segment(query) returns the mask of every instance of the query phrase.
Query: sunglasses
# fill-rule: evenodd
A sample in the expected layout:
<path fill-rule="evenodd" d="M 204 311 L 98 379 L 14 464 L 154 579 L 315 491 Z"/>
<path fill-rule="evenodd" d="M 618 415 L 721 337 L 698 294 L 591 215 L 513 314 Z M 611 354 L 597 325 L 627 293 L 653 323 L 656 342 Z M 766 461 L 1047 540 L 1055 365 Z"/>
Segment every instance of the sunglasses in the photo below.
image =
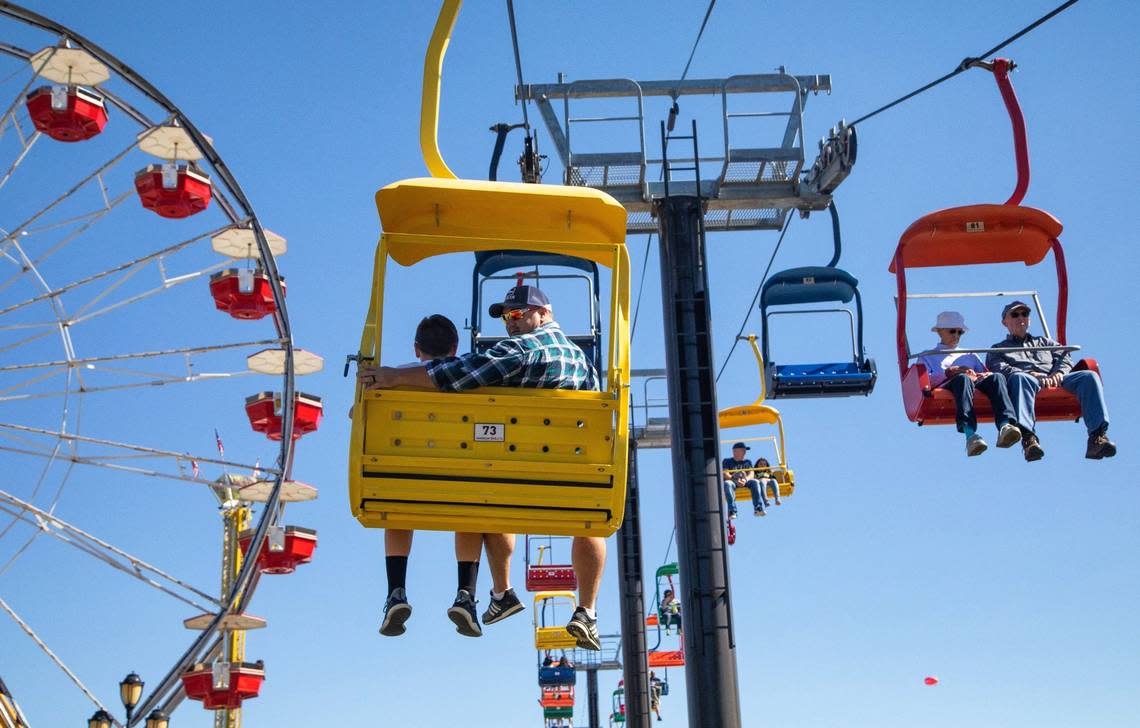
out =
<path fill-rule="evenodd" d="M 965 333 L 965 329 L 950 328 L 945 330 L 947 333 L 960 336 Z"/>
<path fill-rule="evenodd" d="M 533 308 L 519 309 L 513 309 L 502 313 L 501 318 L 504 323 L 513 320 L 519 320 L 535 309 Z"/>
<path fill-rule="evenodd" d="M 1029 311 L 1016 310 L 1012 311 L 1008 314 L 1010 318 L 1029 318 L 1030 314 Z"/>

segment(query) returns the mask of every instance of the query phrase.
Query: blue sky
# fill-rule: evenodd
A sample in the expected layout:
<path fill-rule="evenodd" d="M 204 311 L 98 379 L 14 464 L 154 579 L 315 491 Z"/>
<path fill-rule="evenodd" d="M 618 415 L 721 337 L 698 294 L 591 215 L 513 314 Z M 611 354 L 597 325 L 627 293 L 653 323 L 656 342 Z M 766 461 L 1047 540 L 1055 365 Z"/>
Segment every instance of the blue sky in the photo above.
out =
<path fill-rule="evenodd" d="M 1047 459 L 1027 466 L 1014 449 L 967 460 L 953 428 L 918 428 L 904 419 L 894 360 L 894 279 L 885 270 L 899 235 L 916 217 L 945 206 L 1006 200 L 1014 177 L 1008 121 L 991 77 L 968 72 L 861 126 L 857 167 L 837 193 L 845 244 L 841 266 L 860 279 L 866 318 L 866 349 L 878 362 L 880 381 L 871 398 L 777 403 L 785 419 L 797 494 L 765 520 L 743 517 L 731 562 L 742 714 L 747 726 L 1122 726 L 1138 713 L 1140 498 L 1134 481 L 1137 387 L 1125 368 L 1140 355 L 1131 328 L 1137 267 L 1128 183 L 1140 160 L 1129 139 L 1137 106 L 1135 3 L 1088 0 L 1006 49 L 1021 67 L 1013 78 L 1027 118 L 1034 177 L 1024 204 L 1048 210 L 1062 221 L 1070 274 L 1069 339 L 1100 360 L 1119 456 L 1107 462 L 1084 461 L 1084 427 L 1063 422 L 1040 427 Z M 340 376 L 342 356 L 356 350 L 379 227 L 372 194 L 387 182 L 425 174 L 417 143 L 422 56 L 436 13 L 435 3 L 239 4 L 209 0 L 176 12 L 132 0 L 105 5 L 61 0 L 29 4 L 102 44 L 158 86 L 213 139 L 267 226 L 290 239 L 282 259 L 297 344 L 325 355 L 328 367 L 299 386 L 324 397 L 327 417 L 319 434 L 300 441 L 295 474 L 321 488 L 321 500 L 289 509 L 289 522 L 319 530 L 317 558 L 291 576 L 264 578 L 251 611 L 269 619 L 270 629 L 249 635 L 248 656 L 267 662 L 264 695 L 247 706 L 245 724 L 540 726 L 529 611 L 471 640 L 456 636 L 444 613 L 455 592 L 450 538 L 433 532 L 417 535 L 408 589 L 416 611 L 404 638 L 376 635 L 384 592 L 381 533 L 360 528 L 348 511 L 345 480 L 351 387 Z M 1054 3 L 761 3 L 720 0 L 688 74 L 693 78 L 773 71 L 832 74 L 833 94 L 810 98 L 805 113 L 808 147 L 841 117 L 851 119 L 942 74 L 1053 8 Z M 155 681 L 190 641 L 179 623 L 188 611 L 42 538 L 0 581 L 0 593 L 37 626 L 60 637 L 53 645 L 105 702 L 117 707 L 116 682 L 131 669 Z M 680 75 L 706 4 L 675 1 L 653 3 L 516 3 L 526 81 L 622 77 L 665 80 Z M 216 519 L 211 495 L 112 478 L 102 471 L 84 474 L 60 506 L 72 521 L 181 575 L 211 586 L 216 566 Z M 522 119 L 513 99 L 514 71 L 504 4 L 472 0 L 460 14 L 444 69 L 440 140 L 444 158 L 461 177 L 485 177 L 496 122 Z M 257 388 L 248 383 L 170 392 L 159 412 L 127 399 L 92 402 L 93 415 L 159 447 L 209 452 L 218 426 L 234 460 L 271 459 L 273 448 L 244 428 L 239 399 Z M 93 710 L 9 621 L 0 621 L 0 672 L 35 726 L 80 725 Z M 716 360 L 725 357 L 777 238 L 771 232 L 710 236 Z M 427 281 L 407 271 L 405 321 L 394 321 L 388 345 L 408 339 L 423 309 L 467 317 L 469 270 L 458 264 Z M 643 531 L 648 573 L 663 559 L 672 525 L 671 468 L 665 451 L 648 451 L 641 458 Z M 1039 288 L 1052 318 L 1054 285 L 1048 265 L 916 274 L 915 290 Z M 831 251 L 827 216 L 793 220 L 773 269 L 825 263 Z M 653 244 L 634 352 L 636 367 L 663 367 L 657 259 Z M 751 402 L 758 389 L 754 362 L 739 348 L 718 385 L 720 406 Z M 206 302 L 199 317 L 159 311 L 138 330 L 113 335 L 161 341 L 171 319 L 192 332 L 218 324 Z M 821 322 L 823 335 L 787 329 L 777 351 L 808 358 L 837 333 Z M 599 611 L 603 632 L 618 629 L 613 543 Z M 964 308 L 978 346 L 1000 338 L 998 311 Z M 695 113 L 708 149 L 719 140 L 719 121 L 698 104 L 681 104 L 682 124 Z M 667 721 L 684 720 L 683 672 L 670 672 L 675 689 L 662 705 Z M 211 726 L 209 713 L 185 704 L 171 725 Z M 500 177 L 513 180 L 520 139 L 509 139 Z M 646 240 L 628 240 L 635 276 L 642 269 Z M 646 103 L 650 141 L 667 102 Z M 908 327 L 914 343 L 933 336 L 923 318 Z M 603 706 L 619 676 L 602 676 Z M 521 548 L 512 576 L 522 581 Z"/>

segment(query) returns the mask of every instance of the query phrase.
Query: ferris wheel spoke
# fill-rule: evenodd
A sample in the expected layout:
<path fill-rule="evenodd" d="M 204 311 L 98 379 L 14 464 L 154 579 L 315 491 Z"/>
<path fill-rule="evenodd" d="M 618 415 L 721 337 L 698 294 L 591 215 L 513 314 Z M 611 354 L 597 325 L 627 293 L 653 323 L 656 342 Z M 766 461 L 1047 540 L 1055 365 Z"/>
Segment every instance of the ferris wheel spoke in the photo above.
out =
<path fill-rule="evenodd" d="M 12 163 L 2 177 L 0 177 L 0 191 L 14 175 L 17 169 L 31 150 L 35 143 L 41 136 L 40 132 L 36 131 L 30 138 L 24 138 L 18 125 L 13 124 L 19 132 L 22 149 L 20 153 Z M 0 126 L 0 140 L 3 136 L 3 128 Z"/>
<path fill-rule="evenodd" d="M 148 585 L 200 611 L 213 611 L 223 606 L 218 598 L 123 550 L 7 492 L 0 490 L 0 510 L 13 515 L 33 527 L 64 542 L 120 571 L 128 574 Z M 208 608 L 170 587 L 177 587 L 211 604 Z"/>
<path fill-rule="evenodd" d="M 79 221 L 84 219 L 84 223 L 31 261 L 34 266 L 40 265 L 78 238 L 109 212 L 131 196 L 129 191 L 112 200 L 107 200 L 106 207 L 94 211 L 55 226 L 50 226 L 52 229 Z M 0 282 L 0 293 L 19 280 L 29 271 L 23 266 L 5 250 L 2 254 L 8 259 L 18 265 L 18 271 L 2 282 Z"/>
<path fill-rule="evenodd" d="M 16 623 L 52 661 L 76 686 L 96 707 L 105 711 L 107 710 L 83 683 L 79 678 L 38 635 L 14 610 L 4 599 L 0 596 L 0 606 Z M 114 725 L 123 728 L 122 724 L 112 718 Z"/>
<path fill-rule="evenodd" d="M 2 140 L 8 123 L 15 127 L 18 133 L 21 137 L 22 142 L 24 138 L 18 123 L 18 118 L 15 113 L 22 107 L 22 102 L 32 85 L 36 82 L 38 71 L 32 73 L 28 80 L 18 92 L 14 95 L 13 100 L 8 106 L 2 116 L 0 116 L 0 140 Z M 27 70 L 25 67 L 14 72 L 9 78 L 14 78 Z"/>
<path fill-rule="evenodd" d="M 214 486 L 213 481 L 193 475 L 188 476 L 184 474 L 185 463 L 220 466 L 224 470 L 232 469 L 260 473 L 263 478 L 268 479 L 279 476 L 282 472 L 275 468 L 211 457 L 158 449 L 135 444 L 73 434 L 66 432 L 11 423 L 0 423 L 0 437 L 7 437 L 14 433 L 44 436 L 72 445 L 71 452 L 62 453 L 57 451 L 54 441 L 51 446 L 30 444 L 20 448 L 0 444 L 0 451 L 36 457 L 52 457 L 74 463 L 130 472 L 141 475 L 178 480 Z M 114 461 L 136 458 L 126 456 L 142 455 L 174 464 L 175 472 L 165 472 L 160 470 L 123 465 Z M 110 448 L 111 454 L 96 452 L 79 454 L 78 447 L 82 445 Z"/>
<path fill-rule="evenodd" d="M 231 265 L 230 261 L 221 261 L 199 270 L 168 278 L 163 271 L 160 258 L 157 264 L 162 283 L 155 287 L 143 292 L 90 312 L 90 305 L 105 297 L 126 280 L 123 280 L 97 296 L 95 301 L 90 302 L 81 309 L 81 314 L 69 319 L 66 323 L 70 326 L 96 318 L 117 310 L 146 300 L 164 292 L 176 286 L 202 278 Z M 135 272 L 131 272 L 126 278 L 133 276 Z"/>
<path fill-rule="evenodd" d="M 199 277 L 231 264 L 229 260 L 211 265 L 204 269 L 168 279 L 162 271 L 161 263 L 165 258 L 181 251 L 230 227 L 228 225 L 221 228 L 203 233 L 132 260 L 125 262 L 75 281 L 54 288 L 48 285 L 22 247 L 14 240 L 9 240 L 9 244 L 17 250 L 23 264 L 42 282 L 45 292 L 1 309 L 0 316 L 24 309 L 34 304 L 58 300 L 62 295 L 125 272 L 134 275 L 133 270 L 157 262 L 163 282 L 162 288 L 168 288 L 193 278 Z"/>
<path fill-rule="evenodd" d="M 29 398 L 25 396 L 18 396 L 14 397 L 9 394 L 25 388 L 56 377 L 67 372 L 67 367 L 65 365 L 61 367 L 56 367 L 45 372 L 0 389 L 0 401 L 9 401 L 15 399 Z M 67 392 L 66 388 L 63 392 Z"/>
<path fill-rule="evenodd" d="M 81 367 L 92 364 L 141 360 L 168 357 L 183 357 L 227 350 L 271 346 L 280 346 L 285 342 L 279 338 L 256 340 L 199 346 L 98 356 L 20 364 L 0 365 L 0 373 L 25 370 L 60 367 Z"/>
<path fill-rule="evenodd" d="M 43 208 L 33 214 L 22 223 L 9 232 L 7 240 L 10 240 L 32 226 L 36 222 L 93 181 L 102 179 L 103 175 L 114 167 L 126 157 L 129 153 L 138 148 L 141 139 L 137 139 L 106 162 L 101 165 Z"/>
<path fill-rule="evenodd" d="M 23 339 L 18 340 L 14 342 L 0 346 L 0 353 L 7 352 L 51 335 L 57 330 L 58 323 L 54 322 L 45 330 L 41 331 Z M 5 330 L 4 327 L 0 327 L 0 330 Z"/>
<path fill-rule="evenodd" d="M 74 235 L 83 233 L 97 220 L 111 211 L 114 207 L 133 196 L 133 192 L 129 190 L 120 194 L 112 200 L 108 193 L 107 187 L 100 177 L 98 179 L 103 204 L 99 207 L 90 211 L 49 223 L 34 227 L 28 227 L 20 233 L 25 236 L 37 235 L 81 222 L 87 221 L 87 225 L 81 228 Z"/>

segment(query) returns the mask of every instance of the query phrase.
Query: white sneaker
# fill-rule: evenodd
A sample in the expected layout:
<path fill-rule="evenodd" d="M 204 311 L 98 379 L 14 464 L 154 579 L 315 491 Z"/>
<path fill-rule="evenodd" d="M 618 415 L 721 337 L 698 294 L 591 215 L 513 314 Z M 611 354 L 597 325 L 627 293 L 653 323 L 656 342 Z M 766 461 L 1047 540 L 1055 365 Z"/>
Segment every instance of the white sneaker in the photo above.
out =
<path fill-rule="evenodd" d="M 999 448 L 1007 448 L 1011 447 L 1019 441 L 1021 437 L 1021 431 L 1014 423 L 1007 422 L 1000 428 L 996 445 Z"/>
<path fill-rule="evenodd" d="M 988 446 L 984 440 L 980 435 L 976 434 L 968 437 L 966 444 L 966 449 L 967 455 L 971 457 L 979 455 L 987 450 Z"/>

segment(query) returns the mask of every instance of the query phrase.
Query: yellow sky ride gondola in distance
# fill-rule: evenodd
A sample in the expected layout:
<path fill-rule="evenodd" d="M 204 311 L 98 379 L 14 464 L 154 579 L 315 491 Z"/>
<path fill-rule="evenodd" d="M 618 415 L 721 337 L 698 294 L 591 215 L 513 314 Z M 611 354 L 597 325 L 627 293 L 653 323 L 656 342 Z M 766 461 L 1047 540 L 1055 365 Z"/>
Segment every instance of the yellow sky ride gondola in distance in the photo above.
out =
<path fill-rule="evenodd" d="M 574 592 L 570 591 L 545 591 L 536 593 L 534 600 L 534 613 L 535 647 L 539 650 L 572 649 L 577 645 L 576 638 L 567 631 L 563 623 L 556 620 L 553 615 L 548 619 L 544 611 L 548 605 L 553 610 L 555 605 L 562 602 L 568 603 L 569 613 L 573 612 L 577 604 Z M 556 624 L 550 625 L 551 621 Z"/>
<path fill-rule="evenodd" d="M 407 267 L 437 255 L 511 249 L 585 258 L 611 270 L 607 359 L 600 392 L 500 387 L 485 387 L 455 394 L 411 388 L 356 390 L 349 460 L 349 502 L 354 516 L 366 527 L 453 531 L 608 536 L 620 526 L 624 513 L 628 453 L 630 312 L 629 259 L 625 244 L 626 210 L 609 195 L 589 188 L 455 179 L 439 154 L 436 138 L 440 66 L 460 2 L 445 0 L 426 58 L 421 133 L 425 161 L 435 177 L 404 180 L 386 186 L 375 195 L 383 230 L 376 252 L 370 303 L 358 353 L 361 364 L 381 363 L 385 276 L 389 259 Z"/>
<path fill-rule="evenodd" d="M 742 441 L 747 443 L 764 441 L 773 443 L 777 459 L 771 468 L 771 477 L 775 479 L 779 485 L 781 499 L 794 494 L 795 484 L 795 473 L 787 464 L 783 423 L 779 411 L 773 407 L 762 404 L 766 397 L 763 359 L 754 334 L 747 337 L 756 358 L 759 367 L 761 392 L 757 400 L 752 404 L 733 407 L 721 410 L 718 415 L 720 429 L 726 429 L 757 426 L 776 427 L 776 434 L 756 437 L 725 440 L 721 444 L 732 443 Z M 746 502 L 752 497 L 747 487 L 741 486 L 736 489 L 736 498 Z"/>

